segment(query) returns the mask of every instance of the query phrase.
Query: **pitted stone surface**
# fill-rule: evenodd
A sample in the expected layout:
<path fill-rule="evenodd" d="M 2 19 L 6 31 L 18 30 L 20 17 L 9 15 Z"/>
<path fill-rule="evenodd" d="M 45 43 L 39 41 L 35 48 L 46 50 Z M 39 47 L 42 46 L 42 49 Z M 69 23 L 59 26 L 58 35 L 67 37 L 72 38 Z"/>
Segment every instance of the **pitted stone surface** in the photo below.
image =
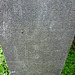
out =
<path fill-rule="evenodd" d="M 75 13 L 74 8 L 75 8 L 74 4 L 74 0 L 0 0 L 0 43 L 2 46 L 7 63 L 11 73 L 11 75 L 60 75 L 61 72 L 63 68 L 68 52 L 75 33 Z"/>

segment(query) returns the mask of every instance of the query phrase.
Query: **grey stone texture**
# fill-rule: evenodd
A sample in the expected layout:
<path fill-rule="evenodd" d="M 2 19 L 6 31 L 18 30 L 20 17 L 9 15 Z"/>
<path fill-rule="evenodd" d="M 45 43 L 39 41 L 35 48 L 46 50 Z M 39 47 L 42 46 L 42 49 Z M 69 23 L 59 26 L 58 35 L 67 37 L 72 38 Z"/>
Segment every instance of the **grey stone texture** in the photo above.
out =
<path fill-rule="evenodd" d="M 9 68 L 11 73 L 11 75 L 60 75 L 62 70 L 67 56 L 73 39 L 73 37 L 75 33 L 75 0 L 0 0 L 0 43 L 2 46 L 5 57 Z"/>

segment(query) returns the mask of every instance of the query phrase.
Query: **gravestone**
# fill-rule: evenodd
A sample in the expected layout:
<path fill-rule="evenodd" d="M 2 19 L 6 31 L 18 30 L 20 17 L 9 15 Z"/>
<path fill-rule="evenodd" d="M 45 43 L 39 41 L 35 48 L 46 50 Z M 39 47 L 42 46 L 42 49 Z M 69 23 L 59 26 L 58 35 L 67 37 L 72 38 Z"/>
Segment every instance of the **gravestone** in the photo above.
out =
<path fill-rule="evenodd" d="M 66 59 L 74 36 L 75 32 L 75 21 L 74 0 L 0 0 L 0 43 L 2 46 L 3 50 L 8 66 L 11 73 L 11 75 L 60 75 L 64 65 Z"/>

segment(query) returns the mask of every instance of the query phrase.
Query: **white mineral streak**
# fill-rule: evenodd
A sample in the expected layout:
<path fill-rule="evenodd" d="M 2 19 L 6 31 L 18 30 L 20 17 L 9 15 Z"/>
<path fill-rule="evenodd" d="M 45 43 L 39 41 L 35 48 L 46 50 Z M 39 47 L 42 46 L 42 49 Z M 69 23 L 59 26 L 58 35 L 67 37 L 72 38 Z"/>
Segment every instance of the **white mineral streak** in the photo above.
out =
<path fill-rule="evenodd" d="M 15 73 L 15 71 L 10 71 L 11 74 Z"/>
<path fill-rule="evenodd" d="M 5 22 L 3 20 L 3 32 L 2 34 L 5 38 L 6 33 L 5 35 L 5 31 L 7 28 L 7 24 L 5 27 Z"/>
<path fill-rule="evenodd" d="M 11 36 L 11 30 L 10 29 L 11 25 L 10 27 L 11 23 L 11 17 L 10 13 L 4 12 L 3 15 L 3 31 L 2 35 L 4 39 L 4 40 L 8 41 L 8 40 Z"/>

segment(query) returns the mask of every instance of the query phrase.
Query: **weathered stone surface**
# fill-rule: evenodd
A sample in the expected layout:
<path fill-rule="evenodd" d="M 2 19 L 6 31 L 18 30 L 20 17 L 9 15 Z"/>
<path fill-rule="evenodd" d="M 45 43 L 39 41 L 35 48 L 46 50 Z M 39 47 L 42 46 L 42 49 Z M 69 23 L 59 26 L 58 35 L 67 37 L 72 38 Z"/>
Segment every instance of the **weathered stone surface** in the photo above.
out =
<path fill-rule="evenodd" d="M 74 6 L 72 5 L 74 0 L 0 0 L 0 43 L 2 46 L 7 63 L 11 73 L 11 75 L 60 75 L 61 72 L 65 62 L 69 49 L 75 33 L 75 16 L 74 16 L 75 11 L 73 10 Z"/>
<path fill-rule="evenodd" d="M 72 10 L 74 10 L 75 12 L 75 0 L 72 0 Z"/>

